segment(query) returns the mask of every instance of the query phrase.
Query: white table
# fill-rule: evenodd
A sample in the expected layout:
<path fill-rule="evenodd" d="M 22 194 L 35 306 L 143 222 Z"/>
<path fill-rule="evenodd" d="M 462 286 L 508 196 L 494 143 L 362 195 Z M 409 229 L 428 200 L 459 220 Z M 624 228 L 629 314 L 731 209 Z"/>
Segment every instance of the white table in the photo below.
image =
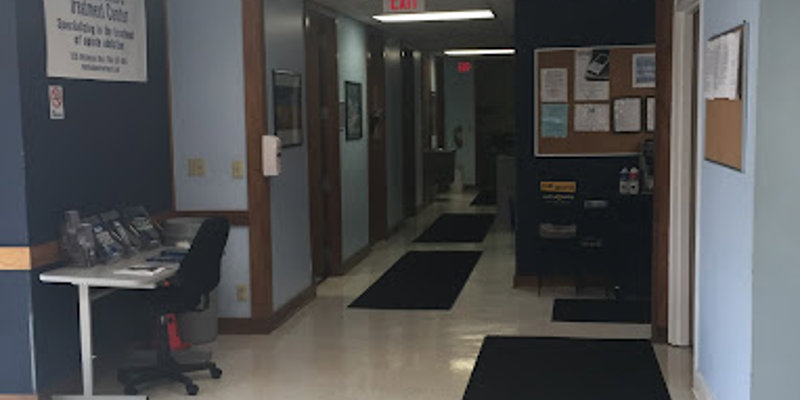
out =
<path fill-rule="evenodd" d="M 106 399 L 113 398 L 136 399 L 146 399 L 146 396 L 93 396 L 94 381 L 92 339 L 91 302 L 120 289 L 131 290 L 152 290 L 157 288 L 159 283 L 171 277 L 177 272 L 179 265 L 175 263 L 157 262 L 168 267 L 165 271 L 153 276 L 138 276 L 119 274 L 115 272 L 134 265 L 147 263 L 146 259 L 160 255 L 165 248 L 159 248 L 150 251 L 146 251 L 113 264 L 102 264 L 88 268 L 75 265 L 70 265 L 41 274 L 40 278 L 41 282 L 60 284 L 70 284 L 78 287 L 79 301 L 79 314 L 81 345 L 81 354 L 83 385 L 83 396 L 63 396 L 62 399 Z"/>

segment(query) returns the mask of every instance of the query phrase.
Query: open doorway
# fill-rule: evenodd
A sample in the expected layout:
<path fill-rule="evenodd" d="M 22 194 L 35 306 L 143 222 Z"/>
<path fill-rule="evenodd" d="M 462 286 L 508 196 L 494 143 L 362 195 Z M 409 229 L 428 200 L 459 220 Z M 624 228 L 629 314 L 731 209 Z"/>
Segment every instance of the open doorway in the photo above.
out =
<path fill-rule="evenodd" d="M 672 211 L 670 215 L 669 303 L 668 343 L 677 346 L 691 346 L 693 342 L 694 320 L 694 295 L 696 252 L 696 222 L 698 159 L 698 113 L 699 99 L 700 17 L 699 0 L 682 2 L 676 9 L 674 25 L 673 60 L 673 90 L 671 146 L 670 166 L 671 172 L 670 202 Z"/>
<path fill-rule="evenodd" d="M 369 31 L 368 38 L 368 49 L 367 72 L 368 109 L 369 183 L 369 235 L 371 244 L 386 239 L 388 232 L 388 221 L 387 217 L 388 209 L 387 165 L 385 109 L 386 99 L 386 69 L 384 57 L 385 43 L 383 35 L 380 31 L 374 29 Z"/>
<path fill-rule="evenodd" d="M 337 61 L 338 46 L 336 22 L 334 18 L 310 8 L 307 12 L 306 37 L 307 101 L 309 180 L 312 262 L 315 281 L 319 282 L 331 275 L 342 274 L 341 185 L 339 124 L 338 66 Z"/>

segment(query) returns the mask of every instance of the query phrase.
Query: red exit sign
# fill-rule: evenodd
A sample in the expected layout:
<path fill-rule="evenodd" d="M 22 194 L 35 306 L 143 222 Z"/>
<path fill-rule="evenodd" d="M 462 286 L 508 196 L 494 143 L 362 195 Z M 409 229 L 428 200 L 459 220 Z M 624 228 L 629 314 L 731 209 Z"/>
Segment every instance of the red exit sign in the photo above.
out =
<path fill-rule="evenodd" d="M 461 73 L 468 73 L 472 71 L 472 63 L 470 62 L 459 62 L 458 65 L 458 72 Z"/>
<path fill-rule="evenodd" d="M 425 12 L 425 0 L 383 0 L 384 4 L 384 13 L 398 13 L 421 12 Z"/>

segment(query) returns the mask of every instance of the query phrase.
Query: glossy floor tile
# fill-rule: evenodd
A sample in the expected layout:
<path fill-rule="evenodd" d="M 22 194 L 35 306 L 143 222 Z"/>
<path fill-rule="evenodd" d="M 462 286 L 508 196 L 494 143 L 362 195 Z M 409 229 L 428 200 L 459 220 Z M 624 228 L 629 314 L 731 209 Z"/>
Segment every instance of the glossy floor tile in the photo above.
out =
<path fill-rule="evenodd" d="M 318 298 L 270 336 L 222 336 L 214 346 L 214 358 L 226 373 L 219 382 L 200 375 L 197 382 L 201 389 L 199 398 L 211 399 L 350 400 L 432 400 L 461 399 L 483 339 L 487 335 L 557 336 L 601 338 L 649 338 L 649 327 L 601 324 L 552 323 L 550 319 L 553 299 L 558 296 L 572 296 L 572 288 L 549 288 L 539 297 L 534 290 L 512 290 L 514 270 L 514 238 L 511 233 L 492 231 L 483 244 L 434 245 L 410 243 L 442 212 L 491 212 L 493 207 L 469 207 L 473 195 L 448 195 L 450 202 L 436 202 L 418 217 L 406 222 L 398 233 L 387 241 L 376 246 L 369 257 L 345 277 L 329 279 L 318 287 Z M 379 311 L 347 309 L 347 305 L 360 294 L 408 250 L 450 250 L 454 249 L 483 250 L 483 255 L 452 311 Z M 657 346 L 656 351 L 674 400 L 691 400 L 691 350 Z M 181 385 L 166 385 L 146 390 L 151 399 L 184 399 L 185 395 Z"/>

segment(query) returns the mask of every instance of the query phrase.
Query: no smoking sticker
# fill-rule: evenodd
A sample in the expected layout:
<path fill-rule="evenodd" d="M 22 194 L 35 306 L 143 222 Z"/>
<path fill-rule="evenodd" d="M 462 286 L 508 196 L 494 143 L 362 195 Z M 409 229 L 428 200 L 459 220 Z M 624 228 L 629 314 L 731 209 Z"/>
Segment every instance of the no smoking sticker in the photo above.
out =
<path fill-rule="evenodd" d="M 48 88 L 49 101 L 50 107 L 50 118 L 53 120 L 61 120 L 65 119 L 64 100 L 64 94 L 63 87 L 59 85 L 50 85 Z"/>

